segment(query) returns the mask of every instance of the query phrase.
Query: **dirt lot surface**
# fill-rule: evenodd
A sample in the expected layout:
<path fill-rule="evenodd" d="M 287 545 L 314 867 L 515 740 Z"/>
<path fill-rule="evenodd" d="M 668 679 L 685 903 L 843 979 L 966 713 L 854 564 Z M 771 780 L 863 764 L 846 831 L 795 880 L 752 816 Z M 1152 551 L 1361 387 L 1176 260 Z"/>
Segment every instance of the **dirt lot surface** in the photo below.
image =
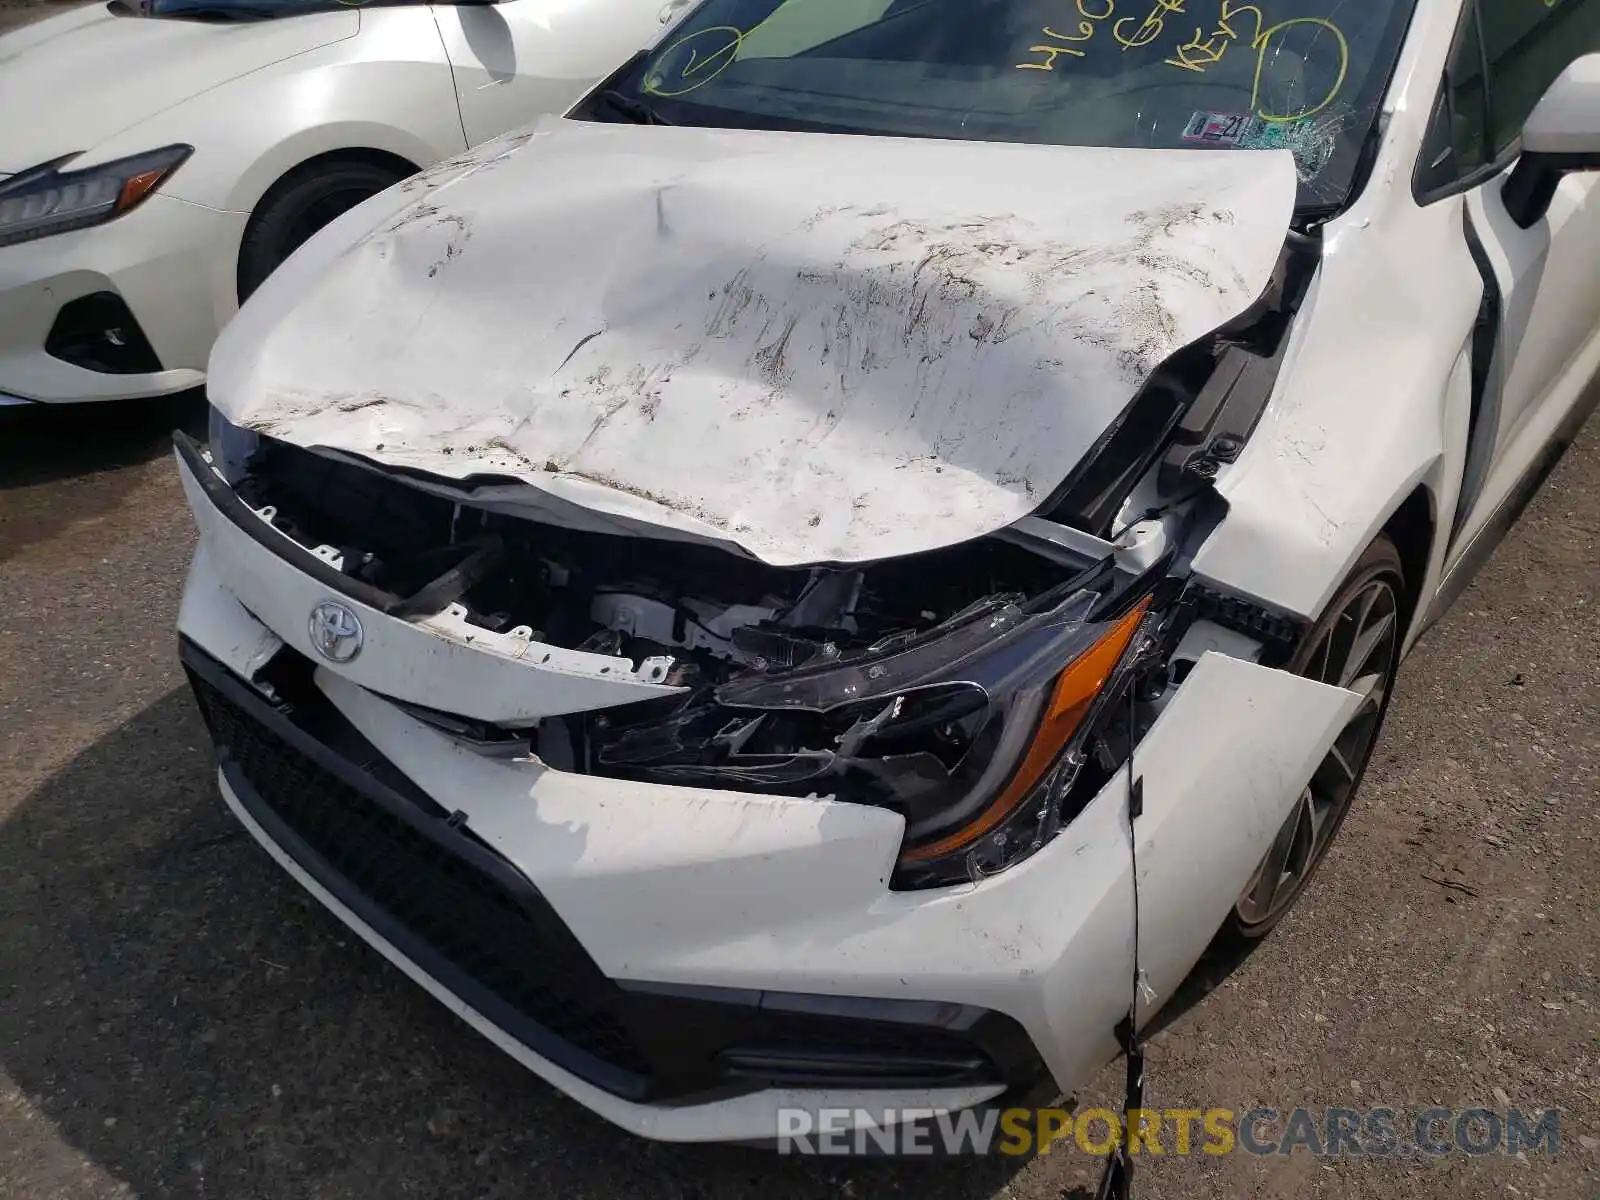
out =
<path fill-rule="evenodd" d="M 176 663 L 173 624 L 193 535 L 166 448 L 170 425 L 204 423 L 192 403 L 153 408 L 0 414 L 0 864 L 0 1197 L 515 1197 L 799 1200 L 815 1197 L 1042 1198 L 1081 1194 L 1099 1165 L 1067 1149 L 1032 1162 L 809 1162 L 746 1149 L 665 1147 L 624 1138 L 504 1058 L 323 913 L 242 834 L 215 796 L 210 755 Z M 1161 1107 L 1466 1107 L 1562 1109 L 1559 1155 L 1353 1158 L 1169 1156 L 1143 1162 L 1141 1198 L 1345 1197 L 1593 1199 L 1600 1195 L 1600 607 L 1600 427 L 1592 426 L 1479 580 L 1406 665 L 1378 758 L 1356 810 L 1312 891 L 1273 939 L 1158 1036 L 1151 1050 L 1149 1104 Z M 1081 1097 L 1086 1104 L 1117 1103 L 1121 1068 L 1109 1068 Z M 0 4 L 0 28 L 52 6 Z"/>

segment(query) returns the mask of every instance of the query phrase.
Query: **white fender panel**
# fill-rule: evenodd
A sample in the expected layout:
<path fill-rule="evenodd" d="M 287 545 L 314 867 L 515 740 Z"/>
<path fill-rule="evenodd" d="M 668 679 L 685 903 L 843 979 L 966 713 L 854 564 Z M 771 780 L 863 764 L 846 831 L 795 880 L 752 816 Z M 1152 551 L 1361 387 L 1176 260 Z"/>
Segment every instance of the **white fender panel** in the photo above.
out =
<path fill-rule="evenodd" d="M 364 12 L 362 35 L 324 46 L 241 77 L 126 130 L 95 150 L 99 160 L 175 142 L 195 145 L 195 154 L 164 186 L 165 193 L 209 207 L 249 213 L 271 185 L 286 172 L 318 154 L 355 147 L 386 151 L 423 167 L 466 148 L 449 67 L 425 9 L 409 14 L 424 20 L 417 28 L 428 40 L 400 39 Z"/>
<path fill-rule="evenodd" d="M 1419 208 L 1408 186 L 1459 16 L 1453 5 L 1419 5 L 1386 102 L 1384 137 L 1367 188 L 1343 214 L 1325 227 L 1323 263 L 1299 315 L 1273 398 L 1239 460 L 1217 480 L 1230 512 L 1195 556 L 1194 571 L 1220 588 L 1308 618 L 1320 613 L 1355 561 L 1395 511 L 1420 484 L 1428 489 L 1446 535 L 1459 488 L 1469 390 L 1458 369 L 1482 295 L 1483 284 L 1466 246 L 1463 201 L 1459 196 Z M 1441 547 L 1436 544 L 1428 579 L 1437 578 Z"/>
<path fill-rule="evenodd" d="M 1299 314 L 1275 393 L 1239 460 L 1217 482 L 1229 513 L 1194 557 L 1194 573 L 1222 588 L 1309 618 L 1320 613 L 1365 547 L 1419 483 L 1428 487 L 1440 512 L 1453 512 L 1464 446 L 1448 444 L 1452 410 L 1471 403 L 1465 374 L 1459 370 L 1484 287 L 1467 248 L 1459 199 L 1419 209 L 1405 196 L 1411 212 L 1383 218 L 1394 236 L 1375 237 L 1371 228 L 1341 220 L 1328 234 L 1323 264 Z M 1437 332 L 1423 338 L 1414 332 L 1416 313 L 1426 311 Z"/>

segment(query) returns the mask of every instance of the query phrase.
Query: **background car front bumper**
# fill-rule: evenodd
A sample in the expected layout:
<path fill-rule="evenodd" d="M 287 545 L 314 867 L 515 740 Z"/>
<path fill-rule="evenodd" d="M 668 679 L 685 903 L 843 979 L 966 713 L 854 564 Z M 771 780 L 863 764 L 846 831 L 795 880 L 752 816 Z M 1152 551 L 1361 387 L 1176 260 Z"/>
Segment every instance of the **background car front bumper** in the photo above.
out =
<path fill-rule="evenodd" d="M 218 211 L 157 194 L 123 217 L 101 225 L 0 248 L 0 392 L 20 400 L 49 403 L 156 397 L 202 385 L 211 344 L 234 307 L 233 267 L 247 214 Z M 132 350 L 103 345 L 111 363 L 98 362 L 71 345 L 96 323 L 117 326 Z"/>

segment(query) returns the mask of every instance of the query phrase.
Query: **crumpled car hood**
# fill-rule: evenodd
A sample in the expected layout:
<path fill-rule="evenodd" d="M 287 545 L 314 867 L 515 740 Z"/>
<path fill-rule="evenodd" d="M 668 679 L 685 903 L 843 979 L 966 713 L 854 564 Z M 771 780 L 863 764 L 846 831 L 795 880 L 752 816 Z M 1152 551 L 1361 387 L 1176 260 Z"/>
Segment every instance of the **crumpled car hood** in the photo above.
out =
<path fill-rule="evenodd" d="M 1242 313 L 1267 286 L 1291 217 L 1297 181 L 1289 153 L 1113 150 L 547 121 L 400 185 L 329 226 L 253 297 L 215 347 L 208 378 L 212 399 L 233 422 L 306 447 L 327 447 L 448 478 L 506 476 L 588 509 L 729 544 L 773 565 L 862 561 L 926 550 L 993 532 L 1034 511 L 1095 444 L 1164 357 Z"/>

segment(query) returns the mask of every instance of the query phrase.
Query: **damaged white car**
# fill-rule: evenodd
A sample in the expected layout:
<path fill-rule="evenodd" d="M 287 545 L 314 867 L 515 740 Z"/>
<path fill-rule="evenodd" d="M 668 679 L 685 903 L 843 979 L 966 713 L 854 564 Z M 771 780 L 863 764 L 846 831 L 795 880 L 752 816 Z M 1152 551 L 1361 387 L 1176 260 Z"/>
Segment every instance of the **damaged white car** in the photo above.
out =
<path fill-rule="evenodd" d="M 178 464 L 202 535 L 181 612 L 182 653 L 216 746 L 225 801 L 283 867 L 386 957 L 532 1070 L 627 1130 L 674 1140 L 770 1138 L 785 1107 L 959 1110 L 1051 1076 L 1067 1090 L 1135 1039 L 1213 940 L 1259 938 L 1302 891 L 1350 807 L 1404 652 L 1465 581 L 1581 422 L 1600 338 L 1600 56 L 1600 5 L 1573 0 L 1260 0 L 708 0 L 563 118 L 493 143 L 362 204 L 315 237 L 244 306 L 211 359 L 211 446 L 179 437 Z"/>

